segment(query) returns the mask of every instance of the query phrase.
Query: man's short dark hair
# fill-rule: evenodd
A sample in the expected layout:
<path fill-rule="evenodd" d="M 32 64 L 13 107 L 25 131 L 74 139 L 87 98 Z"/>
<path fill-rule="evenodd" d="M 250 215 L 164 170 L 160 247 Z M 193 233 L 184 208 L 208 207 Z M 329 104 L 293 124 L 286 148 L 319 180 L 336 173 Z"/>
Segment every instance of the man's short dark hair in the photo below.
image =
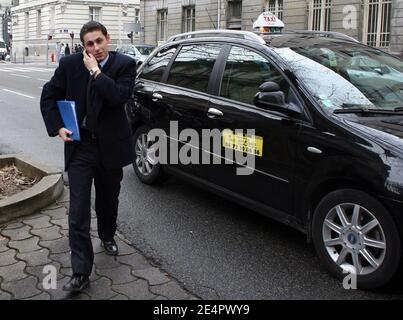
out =
<path fill-rule="evenodd" d="M 102 24 L 96 21 L 90 21 L 83 25 L 83 26 L 80 31 L 80 39 L 82 43 L 84 43 L 83 39 L 84 35 L 90 32 L 97 31 L 101 31 L 104 36 L 106 37 L 107 35 L 107 31 L 106 27 Z"/>

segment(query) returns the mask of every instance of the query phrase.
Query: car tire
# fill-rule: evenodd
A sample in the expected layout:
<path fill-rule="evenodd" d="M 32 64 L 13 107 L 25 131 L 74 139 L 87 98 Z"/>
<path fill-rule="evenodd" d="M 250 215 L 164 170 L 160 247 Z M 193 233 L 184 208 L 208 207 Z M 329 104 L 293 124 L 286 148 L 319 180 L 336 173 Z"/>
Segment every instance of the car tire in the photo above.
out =
<path fill-rule="evenodd" d="M 312 224 L 312 238 L 318 256 L 324 267 L 333 275 L 340 280 L 345 280 L 347 275 L 355 271 L 357 275 L 356 280 L 357 288 L 366 289 L 373 289 L 388 285 L 397 275 L 401 265 L 401 238 L 393 218 L 378 200 L 364 192 L 353 189 L 342 189 L 330 193 L 323 198 L 317 206 L 314 213 Z"/>
<path fill-rule="evenodd" d="M 147 140 L 147 136 L 150 130 L 148 126 L 143 125 L 138 128 L 134 131 L 133 139 L 135 154 L 133 162 L 133 168 L 137 176 L 143 183 L 151 185 L 159 183 L 163 181 L 166 176 L 160 163 L 153 163 L 150 160 L 150 150 L 148 149 L 153 143 Z"/>

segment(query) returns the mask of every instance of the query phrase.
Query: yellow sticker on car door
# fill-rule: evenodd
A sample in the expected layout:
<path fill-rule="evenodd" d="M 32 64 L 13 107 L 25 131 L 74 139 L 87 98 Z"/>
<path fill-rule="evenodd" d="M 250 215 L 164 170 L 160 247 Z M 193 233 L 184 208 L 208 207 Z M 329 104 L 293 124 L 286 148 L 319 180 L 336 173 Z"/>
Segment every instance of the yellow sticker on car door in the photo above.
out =
<path fill-rule="evenodd" d="M 232 149 L 241 152 L 255 155 L 255 156 L 263 157 L 263 137 L 254 135 L 250 135 L 237 132 L 235 132 L 229 129 L 225 129 L 222 133 L 222 146 L 225 148 Z"/>

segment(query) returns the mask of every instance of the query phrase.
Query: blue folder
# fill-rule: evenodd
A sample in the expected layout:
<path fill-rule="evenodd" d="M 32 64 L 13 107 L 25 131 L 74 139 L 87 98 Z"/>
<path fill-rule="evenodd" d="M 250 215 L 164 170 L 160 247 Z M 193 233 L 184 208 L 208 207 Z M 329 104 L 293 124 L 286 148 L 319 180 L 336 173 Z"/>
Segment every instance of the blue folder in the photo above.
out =
<path fill-rule="evenodd" d="M 75 105 L 75 101 L 62 100 L 58 101 L 57 100 L 57 105 L 62 118 L 64 123 L 65 128 L 71 131 L 72 133 L 70 136 L 71 139 L 76 140 L 80 140 L 80 133 L 77 118 L 76 110 Z"/>

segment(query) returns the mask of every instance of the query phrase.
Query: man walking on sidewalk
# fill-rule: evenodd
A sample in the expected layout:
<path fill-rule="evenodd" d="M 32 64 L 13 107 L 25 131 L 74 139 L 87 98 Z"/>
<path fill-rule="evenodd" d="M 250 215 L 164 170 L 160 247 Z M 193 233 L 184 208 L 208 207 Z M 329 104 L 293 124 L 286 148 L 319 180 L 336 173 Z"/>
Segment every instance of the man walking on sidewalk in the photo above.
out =
<path fill-rule="evenodd" d="M 105 27 L 98 22 L 92 21 L 85 24 L 80 31 L 80 38 L 84 48 L 83 52 L 67 56 L 63 58 L 50 81 L 44 85 L 41 98 L 41 111 L 49 136 L 59 136 L 65 143 L 65 169 L 68 174 L 70 189 L 69 234 L 73 275 L 63 289 L 69 291 L 80 291 L 89 284 L 89 276 L 92 270 L 94 257 L 90 234 L 91 208 L 91 187 L 94 180 L 96 197 L 95 203 L 98 225 L 98 233 L 107 254 L 118 255 L 118 248 L 114 239 L 118 209 L 118 199 L 123 172 L 122 168 L 132 162 L 134 152 L 131 140 L 131 130 L 125 113 L 124 106 L 133 91 L 136 68 L 134 60 L 118 53 L 108 51 L 110 37 Z M 74 141 L 68 136 L 72 133 L 65 128 L 57 106 L 57 100 L 75 100 L 77 120 L 80 126 L 81 141 Z"/>

